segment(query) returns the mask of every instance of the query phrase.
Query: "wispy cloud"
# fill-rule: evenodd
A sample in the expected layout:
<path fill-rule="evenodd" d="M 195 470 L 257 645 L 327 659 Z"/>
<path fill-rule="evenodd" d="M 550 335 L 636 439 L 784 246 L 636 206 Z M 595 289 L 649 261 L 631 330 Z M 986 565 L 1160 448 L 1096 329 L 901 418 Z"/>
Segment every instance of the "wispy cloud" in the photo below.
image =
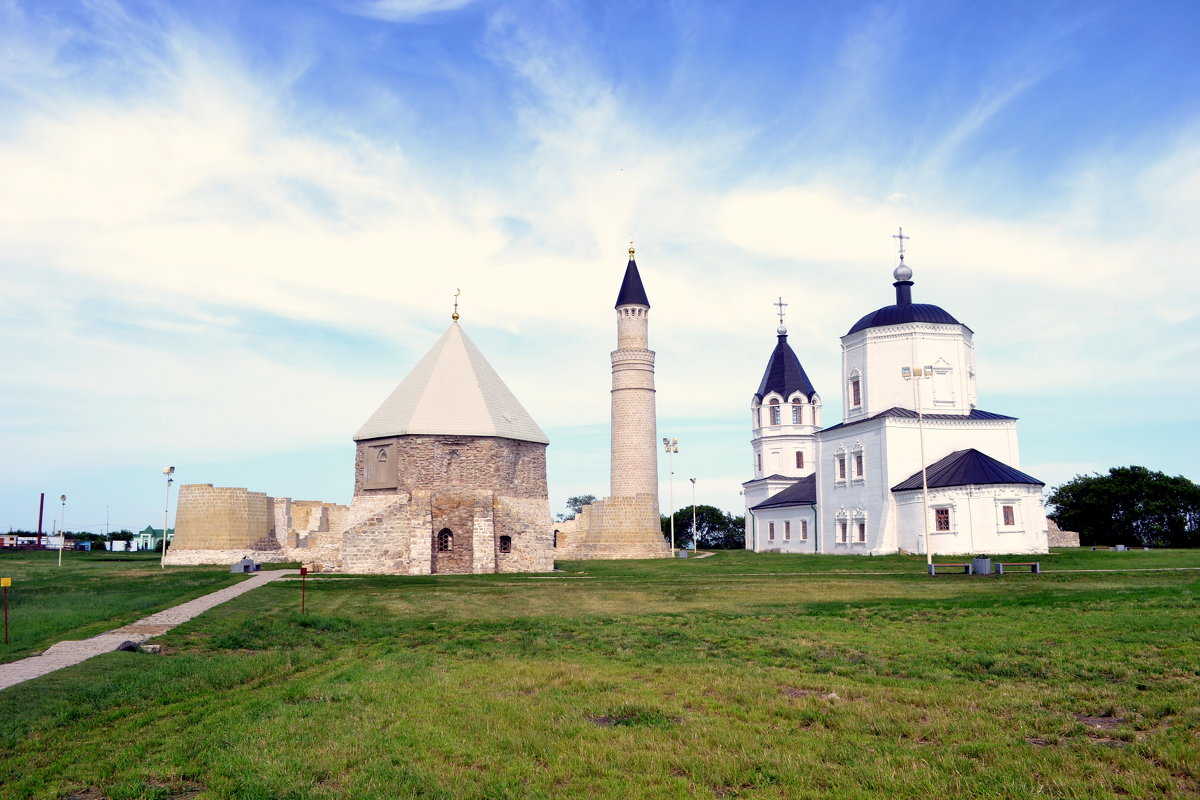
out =
<path fill-rule="evenodd" d="M 376 19 L 394 22 L 412 22 L 428 16 L 457 10 L 476 2 L 476 0 L 359 0 L 358 2 L 344 3 L 341 7 L 352 13 Z"/>

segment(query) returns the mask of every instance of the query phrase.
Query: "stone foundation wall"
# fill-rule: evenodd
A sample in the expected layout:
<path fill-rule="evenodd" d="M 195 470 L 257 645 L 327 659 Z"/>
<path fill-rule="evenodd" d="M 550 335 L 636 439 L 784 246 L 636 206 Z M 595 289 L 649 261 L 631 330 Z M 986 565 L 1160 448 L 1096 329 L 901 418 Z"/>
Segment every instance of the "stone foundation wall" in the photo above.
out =
<path fill-rule="evenodd" d="M 551 571 L 553 567 L 549 505 L 546 499 L 512 498 L 485 491 L 418 491 L 395 497 L 383 508 L 372 502 L 372 512 L 362 515 L 359 523 L 343 533 L 340 547 L 325 546 L 312 554 L 313 565 L 321 571 L 366 574 L 461 574 L 503 572 Z M 438 551 L 438 533 L 448 528 L 454 536 L 450 551 Z M 502 536 L 510 537 L 511 545 L 509 553 L 500 553 Z"/>
<path fill-rule="evenodd" d="M 1080 547 L 1079 532 L 1064 531 L 1051 519 L 1047 517 L 1047 530 L 1048 546 L 1053 547 Z"/>
<path fill-rule="evenodd" d="M 628 497 L 609 497 L 584 507 L 575 520 L 557 525 L 558 546 L 555 550 L 556 557 L 564 560 L 583 559 L 642 559 L 671 557 L 670 547 L 661 534 L 657 498 L 651 495 L 641 494 Z"/>
<path fill-rule="evenodd" d="M 170 550 L 236 550 L 249 549 L 259 551 L 277 549 L 281 546 L 274 533 L 274 500 L 263 493 L 251 492 L 244 488 L 216 487 L 210 484 L 185 484 L 180 487 L 176 516 L 176 534 Z"/>

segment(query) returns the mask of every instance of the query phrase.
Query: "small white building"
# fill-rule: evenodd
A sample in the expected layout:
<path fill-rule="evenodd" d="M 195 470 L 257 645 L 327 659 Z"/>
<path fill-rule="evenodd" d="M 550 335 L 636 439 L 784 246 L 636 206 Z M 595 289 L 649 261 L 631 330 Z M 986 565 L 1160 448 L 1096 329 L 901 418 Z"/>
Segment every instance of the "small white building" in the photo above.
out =
<path fill-rule="evenodd" d="M 843 421 L 820 429 L 820 399 L 788 342 L 781 318 L 777 344 L 751 405 L 754 478 L 743 484 L 747 510 L 747 548 L 759 551 L 877 554 L 925 551 L 926 525 L 932 553 L 939 554 L 1048 552 L 1041 481 L 1021 472 L 1015 418 L 978 409 L 973 331 L 938 306 L 911 302 L 912 272 L 901 256 L 901 265 L 894 271 L 896 302 L 865 315 L 841 338 Z"/>

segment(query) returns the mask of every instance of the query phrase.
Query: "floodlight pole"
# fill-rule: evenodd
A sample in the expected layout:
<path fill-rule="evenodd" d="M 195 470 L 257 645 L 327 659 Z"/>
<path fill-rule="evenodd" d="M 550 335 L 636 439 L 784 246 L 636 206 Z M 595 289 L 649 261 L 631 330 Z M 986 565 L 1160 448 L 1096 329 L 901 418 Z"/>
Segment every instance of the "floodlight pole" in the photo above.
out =
<path fill-rule="evenodd" d="M 664 450 L 668 455 L 669 479 L 669 495 L 670 535 L 672 555 L 675 556 L 675 535 L 673 497 L 673 454 L 678 453 L 678 439 L 663 437 Z"/>
<path fill-rule="evenodd" d="M 60 521 L 59 525 L 60 531 L 60 545 L 58 555 L 58 566 L 61 567 L 62 563 L 62 551 L 65 546 L 65 503 L 67 499 L 67 495 L 63 494 L 60 497 L 61 504 Z"/>
<path fill-rule="evenodd" d="M 692 485 L 693 503 L 692 537 L 693 539 L 693 551 L 698 554 L 698 539 L 696 513 L 696 497 L 695 493 L 696 489 L 696 477 L 689 478 Z"/>
<path fill-rule="evenodd" d="M 929 507 L 923 419 L 923 412 L 920 388 L 921 379 L 931 377 L 932 371 L 930 367 L 903 367 L 902 372 L 902 377 L 913 382 L 916 407 L 918 418 L 923 499 L 924 544 L 927 558 L 927 566 L 932 568 L 932 555 L 930 545 L 929 514 Z"/>
<path fill-rule="evenodd" d="M 173 482 L 173 474 L 175 470 L 174 466 L 163 467 L 162 471 L 166 479 L 166 485 L 164 507 L 164 525 L 162 541 L 162 550 L 160 558 L 160 569 L 165 569 L 165 556 L 167 548 L 167 536 L 169 513 L 169 495 L 171 486 Z"/>

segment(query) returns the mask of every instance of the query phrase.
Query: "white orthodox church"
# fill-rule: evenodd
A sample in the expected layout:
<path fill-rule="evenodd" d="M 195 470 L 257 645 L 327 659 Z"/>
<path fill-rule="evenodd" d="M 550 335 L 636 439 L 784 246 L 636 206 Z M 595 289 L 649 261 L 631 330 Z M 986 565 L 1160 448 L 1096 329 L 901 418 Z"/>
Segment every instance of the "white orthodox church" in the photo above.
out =
<path fill-rule="evenodd" d="M 925 553 L 943 554 L 1047 552 L 1047 528 L 1042 499 L 1043 483 L 1021 471 L 1015 418 L 978 409 L 973 331 L 937 305 L 912 303 L 912 270 L 903 262 L 894 271 L 896 302 L 861 317 L 842 338 L 842 422 L 823 429 L 821 399 L 787 340 L 781 314 L 778 340 L 752 402 L 754 478 L 744 484 L 747 549 L 761 551 L 858 554 Z"/>

